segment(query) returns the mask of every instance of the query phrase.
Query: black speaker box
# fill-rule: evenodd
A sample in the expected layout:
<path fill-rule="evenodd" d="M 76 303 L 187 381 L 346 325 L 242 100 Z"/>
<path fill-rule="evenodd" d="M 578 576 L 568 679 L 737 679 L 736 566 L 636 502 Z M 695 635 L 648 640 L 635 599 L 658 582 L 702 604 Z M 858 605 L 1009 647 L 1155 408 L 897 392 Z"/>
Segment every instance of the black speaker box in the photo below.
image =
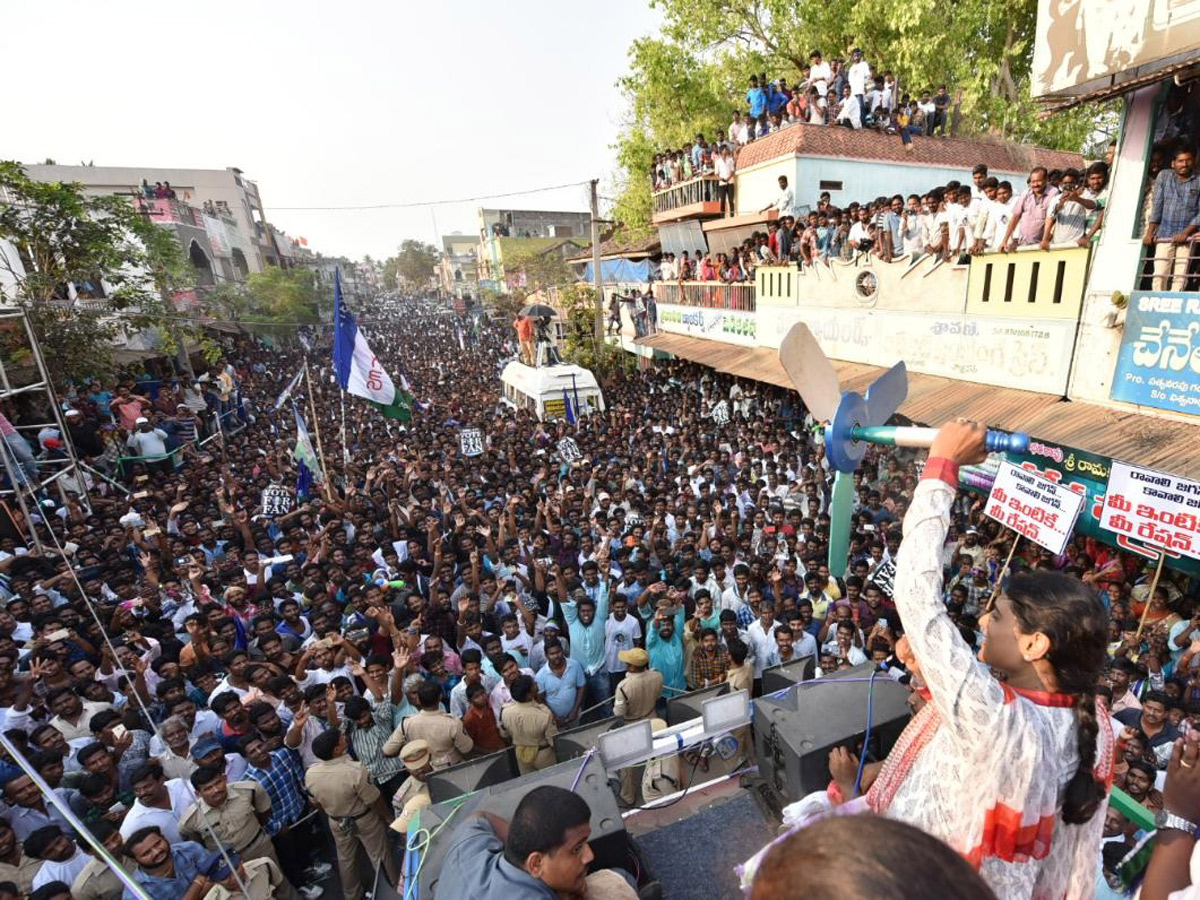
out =
<path fill-rule="evenodd" d="M 870 679 L 875 666 L 868 663 L 815 680 L 798 683 L 778 697 L 766 696 L 754 701 L 754 741 L 761 776 L 784 803 L 793 802 L 812 792 L 826 789 L 830 780 L 828 758 L 830 751 L 837 746 L 845 746 L 857 754 L 866 731 Z M 868 761 L 884 759 L 909 719 L 908 690 L 882 671 L 874 678 L 871 735 L 867 750 Z"/>
<path fill-rule="evenodd" d="M 795 683 L 814 679 L 816 661 L 813 656 L 804 656 L 785 663 L 765 668 L 762 677 L 762 691 L 763 695 L 771 694 L 788 688 Z"/>
<path fill-rule="evenodd" d="M 532 789 L 545 785 L 555 785 L 575 792 L 586 800 L 591 810 L 591 836 L 589 842 L 596 858 L 592 868 L 629 866 L 629 842 L 615 795 L 608 783 L 604 769 L 597 754 L 584 761 L 572 760 L 507 782 L 482 789 L 462 801 L 437 803 L 418 813 L 420 826 L 432 833 L 446 820 L 456 807 L 461 807 L 446 828 L 436 835 L 426 849 L 419 877 L 418 900 L 463 900 L 463 898 L 441 897 L 436 890 L 443 860 L 456 828 L 474 812 L 485 811 L 510 821 L 523 795 Z"/>
<path fill-rule="evenodd" d="M 601 735 L 616 728 L 622 727 L 625 723 L 623 718 L 613 716 L 591 723 L 577 726 L 557 733 L 554 740 L 554 749 L 558 763 L 581 757 L 589 750 L 595 748 Z"/>
<path fill-rule="evenodd" d="M 517 777 L 519 773 L 514 749 L 510 747 L 504 750 L 466 761 L 446 769 L 434 771 L 428 778 L 428 789 L 433 802 L 438 803 L 456 798 L 463 794 L 502 783 Z"/>

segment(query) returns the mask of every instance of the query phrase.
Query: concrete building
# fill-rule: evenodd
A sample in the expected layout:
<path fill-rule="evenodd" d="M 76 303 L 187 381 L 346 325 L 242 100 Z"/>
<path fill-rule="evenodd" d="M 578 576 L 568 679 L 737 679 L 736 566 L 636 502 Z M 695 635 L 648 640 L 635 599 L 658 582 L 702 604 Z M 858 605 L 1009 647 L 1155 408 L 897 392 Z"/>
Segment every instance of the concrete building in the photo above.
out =
<path fill-rule="evenodd" d="M 477 214 L 479 231 L 478 262 L 478 275 L 480 286 L 506 293 L 511 289 L 505 275 L 504 257 L 505 241 L 510 250 L 520 246 L 516 241 L 543 241 L 542 248 L 564 246 L 568 240 L 573 240 L 574 248 L 562 255 L 570 255 L 590 241 L 591 215 L 586 212 L 531 210 L 507 210 L 479 208 Z"/>
<path fill-rule="evenodd" d="M 474 299 L 478 291 L 478 262 L 476 253 L 481 241 L 474 236 L 457 233 L 442 236 L 442 254 L 438 268 L 439 286 L 444 295 L 464 299 Z"/>
<path fill-rule="evenodd" d="M 87 194 L 126 195 L 141 200 L 143 208 L 152 219 L 175 228 L 186 253 L 201 272 L 201 283 L 242 282 L 249 273 L 260 271 L 267 265 L 285 265 L 267 220 L 257 185 L 233 167 L 218 170 L 135 167 L 28 165 L 25 169 L 31 178 L 41 181 L 78 182 Z M 158 182 L 169 183 L 176 193 L 175 201 L 144 199 L 142 191 L 143 180 L 152 187 Z"/>

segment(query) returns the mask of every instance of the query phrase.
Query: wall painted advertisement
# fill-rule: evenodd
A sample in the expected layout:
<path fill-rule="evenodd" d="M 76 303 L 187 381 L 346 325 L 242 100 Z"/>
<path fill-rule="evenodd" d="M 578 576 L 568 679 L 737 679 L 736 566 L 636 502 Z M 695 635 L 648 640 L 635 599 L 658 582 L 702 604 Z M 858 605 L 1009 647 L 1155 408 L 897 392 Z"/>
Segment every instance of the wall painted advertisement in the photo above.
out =
<path fill-rule="evenodd" d="M 1200 296 L 1194 294 L 1133 291 L 1130 297 L 1119 354 L 1112 382 L 1111 397 L 1115 400 L 1200 416 Z"/>
<path fill-rule="evenodd" d="M 904 359 L 909 371 L 1042 393 L 1065 394 L 1075 330 L 1074 321 L 1042 319 L 990 319 L 949 314 L 802 307 L 761 309 L 758 313 L 761 345 L 777 347 L 796 320 L 808 324 L 828 358 L 886 367 Z"/>
<path fill-rule="evenodd" d="M 663 331 L 745 346 L 759 346 L 757 318 L 755 312 L 747 312 L 665 304 L 659 304 L 657 308 L 658 326 Z"/>

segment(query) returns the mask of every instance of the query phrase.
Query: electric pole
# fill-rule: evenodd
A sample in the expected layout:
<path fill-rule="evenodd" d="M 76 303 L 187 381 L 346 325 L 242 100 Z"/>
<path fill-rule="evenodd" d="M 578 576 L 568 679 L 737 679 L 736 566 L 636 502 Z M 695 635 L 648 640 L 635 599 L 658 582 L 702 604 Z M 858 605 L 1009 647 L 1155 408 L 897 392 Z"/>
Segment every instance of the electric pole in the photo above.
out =
<path fill-rule="evenodd" d="M 592 179 L 590 185 L 592 261 L 593 265 L 594 285 L 596 294 L 595 307 L 594 336 L 597 343 L 604 340 L 604 323 L 603 316 L 604 300 L 601 267 L 599 214 L 598 197 L 598 179 Z"/>

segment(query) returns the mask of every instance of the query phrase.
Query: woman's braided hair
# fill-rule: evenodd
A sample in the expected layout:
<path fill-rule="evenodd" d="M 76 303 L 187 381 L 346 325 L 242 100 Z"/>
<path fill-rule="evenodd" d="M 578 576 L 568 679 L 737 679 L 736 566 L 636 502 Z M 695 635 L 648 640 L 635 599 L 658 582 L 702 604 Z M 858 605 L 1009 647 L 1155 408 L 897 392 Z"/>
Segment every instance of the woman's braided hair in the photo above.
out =
<path fill-rule="evenodd" d="M 1107 657 L 1107 615 L 1099 598 L 1081 581 L 1061 573 L 1040 571 L 1012 576 L 1005 593 L 1021 629 L 1025 634 L 1042 633 L 1049 639 L 1050 647 L 1046 659 L 1054 668 L 1060 692 L 1076 695 L 1077 740 L 1079 764 L 1065 791 L 1062 814 L 1067 824 L 1081 824 L 1090 820 L 1104 799 L 1105 787 L 1094 775 L 1099 728 L 1094 688 Z"/>

